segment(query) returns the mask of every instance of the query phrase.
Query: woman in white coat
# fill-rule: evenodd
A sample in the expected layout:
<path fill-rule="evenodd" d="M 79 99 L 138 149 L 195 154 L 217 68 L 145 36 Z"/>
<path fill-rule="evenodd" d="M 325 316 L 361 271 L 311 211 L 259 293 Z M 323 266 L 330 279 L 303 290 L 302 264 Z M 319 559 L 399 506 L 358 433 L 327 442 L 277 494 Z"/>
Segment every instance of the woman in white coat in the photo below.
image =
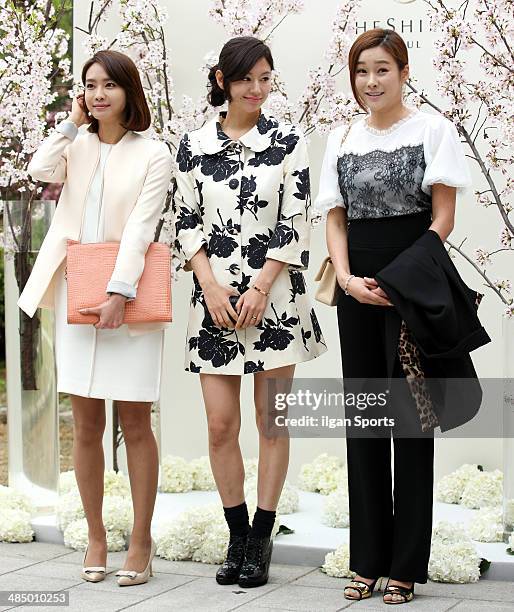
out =
<path fill-rule="evenodd" d="M 186 344 L 186 370 L 199 373 L 208 421 L 211 465 L 230 530 L 230 541 L 226 560 L 215 577 L 220 584 L 238 583 L 244 589 L 267 583 L 272 547 L 271 535 L 277 506 L 288 467 L 289 438 L 269 431 L 268 385 L 274 381 L 287 387 L 294 374 L 295 364 L 314 359 L 327 349 L 308 296 L 302 272 L 308 265 L 309 251 L 310 207 L 309 169 L 305 139 L 297 126 L 278 121 L 260 110 L 270 91 L 273 61 L 269 47 L 254 37 L 237 37 L 224 44 L 218 64 L 210 69 L 210 103 L 216 107 L 228 102 L 228 110 L 183 137 L 178 153 L 177 192 L 174 205 L 177 249 L 195 276 Z M 239 443 L 241 374 L 254 375 L 254 399 L 259 439 L 258 499 L 251 529 L 244 494 L 244 470 Z"/>
<path fill-rule="evenodd" d="M 29 173 L 36 180 L 63 184 L 63 190 L 50 228 L 18 304 L 31 317 L 38 307 L 55 307 L 58 391 L 70 394 L 74 421 L 74 441 L 73 452 L 75 471 L 89 530 L 89 537 L 82 574 L 84 580 L 96 582 L 104 579 L 107 554 L 106 534 L 102 519 L 104 459 L 102 441 L 105 425 L 105 399 L 117 400 L 120 421 L 125 440 L 134 511 L 134 522 L 127 559 L 117 581 L 121 587 L 148 581 L 155 548 L 149 532 L 157 488 L 158 466 L 157 445 L 150 426 L 151 406 L 159 395 L 164 325 L 122 325 L 126 301 L 135 298 L 148 247 L 152 241 L 170 181 L 172 158 L 166 145 L 134 133 L 149 128 L 150 116 L 137 68 L 129 57 L 115 51 L 100 51 L 83 66 L 82 76 L 85 92 L 73 100 L 71 115 L 40 145 L 29 166 Z M 68 325 L 67 319 L 65 268 L 67 239 L 89 242 L 120 242 L 120 247 L 114 271 L 106 289 L 106 301 L 82 312 L 97 315 L 98 321 L 93 325 Z M 78 128 L 87 124 L 87 132 L 78 134 Z"/>

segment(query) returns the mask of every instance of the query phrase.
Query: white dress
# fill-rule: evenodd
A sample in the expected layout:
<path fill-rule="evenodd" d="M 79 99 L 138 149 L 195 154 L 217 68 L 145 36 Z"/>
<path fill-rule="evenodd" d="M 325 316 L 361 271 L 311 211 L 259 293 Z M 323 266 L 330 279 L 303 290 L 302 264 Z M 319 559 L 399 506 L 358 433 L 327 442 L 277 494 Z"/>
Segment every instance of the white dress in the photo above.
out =
<path fill-rule="evenodd" d="M 164 331 L 159 331 L 137 336 L 129 336 L 126 324 L 115 330 L 98 330 L 92 325 L 68 325 L 67 320 L 67 298 L 64 274 L 66 261 L 58 271 L 55 297 L 56 353 L 58 391 L 85 397 L 126 401 L 151 402 L 157 401 L 159 397 Z M 88 193 L 81 236 L 81 243 L 103 242 L 103 216 L 102 197 L 104 169 L 112 145 L 101 143 L 100 160 Z"/>

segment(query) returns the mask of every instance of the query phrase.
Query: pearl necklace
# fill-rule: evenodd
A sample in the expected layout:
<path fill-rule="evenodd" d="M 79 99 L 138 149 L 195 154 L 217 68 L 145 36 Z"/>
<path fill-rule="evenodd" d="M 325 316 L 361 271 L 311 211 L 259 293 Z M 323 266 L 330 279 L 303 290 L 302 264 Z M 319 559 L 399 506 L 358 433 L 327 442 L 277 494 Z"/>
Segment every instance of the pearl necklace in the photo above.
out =
<path fill-rule="evenodd" d="M 409 109 L 409 113 L 403 118 L 396 122 L 386 129 L 378 129 L 373 127 L 368 124 L 368 119 L 364 119 L 364 126 L 367 131 L 372 134 L 380 136 L 385 136 L 390 134 L 407 121 L 415 114 L 418 112 L 417 109 Z"/>

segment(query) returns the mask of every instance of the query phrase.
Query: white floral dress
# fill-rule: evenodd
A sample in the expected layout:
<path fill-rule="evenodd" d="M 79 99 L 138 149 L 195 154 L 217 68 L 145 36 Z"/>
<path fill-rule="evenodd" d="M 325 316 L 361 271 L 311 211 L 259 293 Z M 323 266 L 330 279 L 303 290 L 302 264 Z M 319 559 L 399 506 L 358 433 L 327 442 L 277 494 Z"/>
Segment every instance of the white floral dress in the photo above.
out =
<path fill-rule="evenodd" d="M 186 370 L 194 372 L 228 374 L 245 374 L 303 362 L 315 358 L 327 349 L 307 292 L 302 270 L 307 269 L 309 257 L 310 215 L 311 200 L 307 149 L 304 137 L 295 126 L 283 123 L 261 113 L 257 125 L 235 142 L 223 132 L 219 119 L 215 118 L 198 130 L 185 134 L 180 144 L 177 157 L 177 192 L 174 199 L 175 247 L 182 261 L 188 262 L 200 248 L 205 247 L 216 281 L 222 285 L 233 288 L 240 294 L 249 289 L 268 257 L 286 263 L 272 287 L 261 324 L 239 330 L 218 328 L 214 325 L 205 304 L 202 290 L 195 276 L 186 343 Z"/>

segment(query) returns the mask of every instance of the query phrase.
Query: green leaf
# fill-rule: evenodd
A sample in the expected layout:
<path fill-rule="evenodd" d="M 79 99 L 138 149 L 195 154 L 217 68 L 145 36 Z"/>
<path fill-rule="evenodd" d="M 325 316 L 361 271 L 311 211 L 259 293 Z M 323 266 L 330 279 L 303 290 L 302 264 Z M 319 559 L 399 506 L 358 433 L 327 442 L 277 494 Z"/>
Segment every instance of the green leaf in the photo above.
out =
<path fill-rule="evenodd" d="M 284 525 L 280 525 L 278 530 L 277 535 L 287 535 L 295 533 L 293 532 L 295 531 L 291 529 Z"/>
<path fill-rule="evenodd" d="M 506 549 L 507 554 L 512 555 L 514 555 L 514 550 L 510 547 Z"/>
<path fill-rule="evenodd" d="M 482 558 L 481 559 L 479 569 L 480 569 L 480 573 L 481 575 L 487 571 L 490 567 L 491 563 L 489 560 Z"/>

